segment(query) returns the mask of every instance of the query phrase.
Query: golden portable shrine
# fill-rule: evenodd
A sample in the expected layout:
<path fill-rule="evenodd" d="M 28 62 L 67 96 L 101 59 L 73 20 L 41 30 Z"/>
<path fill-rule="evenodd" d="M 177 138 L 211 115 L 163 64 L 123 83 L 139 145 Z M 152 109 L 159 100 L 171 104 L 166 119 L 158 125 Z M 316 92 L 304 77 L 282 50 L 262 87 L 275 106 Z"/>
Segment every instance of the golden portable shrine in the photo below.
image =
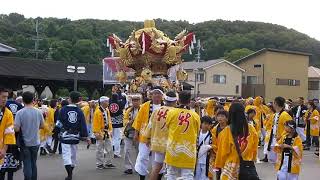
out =
<path fill-rule="evenodd" d="M 189 50 L 190 54 L 195 41 L 195 37 L 194 33 L 184 30 L 177 35 L 172 41 L 166 34 L 156 28 L 154 20 L 146 20 L 144 23 L 144 28 L 137 30 L 133 30 L 127 41 L 122 41 L 117 35 L 113 34 L 107 38 L 107 44 L 113 56 L 114 55 L 119 56 L 118 63 L 118 71 L 116 74 L 116 79 L 122 84 L 129 83 L 129 93 L 144 92 L 150 83 L 154 85 L 161 85 L 166 91 L 170 89 L 175 90 L 181 89 L 179 82 L 187 80 L 187 73 L 182 69 L 181 64 L 183 61 L 181 56 L 185 52 Z M 130 68 L 135 71 L 135 78 L 128 82 L 126 73 L 123 69 Z"/>

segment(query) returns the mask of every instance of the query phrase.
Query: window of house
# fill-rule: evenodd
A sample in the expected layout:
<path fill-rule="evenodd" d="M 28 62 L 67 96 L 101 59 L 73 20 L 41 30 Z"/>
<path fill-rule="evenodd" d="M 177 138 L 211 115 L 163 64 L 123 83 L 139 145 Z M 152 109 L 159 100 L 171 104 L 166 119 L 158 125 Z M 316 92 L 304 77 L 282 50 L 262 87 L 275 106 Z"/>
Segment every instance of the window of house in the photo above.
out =
<path fill-rule="evenodd" d="M 308 90 L 319 90 L 319 81 L 309 81 L 308 84 Z"/>
<path fill-rule="evenodd" d="M 197 73 L 197 81 L 200 82 L 204 82 L 204 73 Z"/>
<path fill-rule="evenodd" d="M 226 84 L 226 75 L 214 75 L 213 78 L 213 83 L 222 84 Z"/>
<path fill-rule="evenodd" d="M 236 85 L 236 94 L 239 94 L 239 85 Z"/>
<path fill-rule="evenodd" d="M 300 86 L 300 80 L 291 80 L 290 78 L 289 82 L 289 86 Z"/>
<path fill-rule="evenodd" d="M 277 78 L 276 81 L 276 85 L 280 85 L 291 86 L 300 86 L 300 80 L 286 79 L 281 79 Z"/>
<path fill-rule="evenodd" d="M 258 84 L 258 80 L 257 76 L 247 76 L 247 84 Z"/>
<path fill-rule="evenodd" d="M 246 77 L 244 76 L 242 76 L 242 84 L 246 84 Z"/>

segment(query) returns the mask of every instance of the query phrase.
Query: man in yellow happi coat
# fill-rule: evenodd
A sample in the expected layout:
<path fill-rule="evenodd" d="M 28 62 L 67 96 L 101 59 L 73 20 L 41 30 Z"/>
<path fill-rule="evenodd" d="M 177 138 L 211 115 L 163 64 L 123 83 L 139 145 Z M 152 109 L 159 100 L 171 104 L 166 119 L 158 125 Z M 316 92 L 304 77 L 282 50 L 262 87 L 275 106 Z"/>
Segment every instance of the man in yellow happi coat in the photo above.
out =
<path fill-rule="evenodd" d="M 274 109 L 276 113 L 272 115 L 271 119 L 272 119 L 270 126 L 268 126 L 266 130 L 266 134 L 264 150 L 264 154 L 268 154 L 268 160 L 271 162 L 276 162 L 277 156 L 273 149 L 276 143 L 282 136 L 284 132 L 285 123 L 290 120 L 292 120 L 292 117 L 284 110 L 285 108 L 285 99 L 282 97 L 276 97 L 273 104 Z"/>
<path fill-rule="evenodd" d="M 9 145 L 16 144 L 15 134 L 14 129 L 14 124 L 13 115 L 11 111 L 7 108 L 5 107 L 8 96 L 9 95 L 8 90 L 4 89 L 5 88 L 0 87 L 0 134 L 0 167 L 4 162 L 4 160 L 8 146 Z"/>
<path fill-rule="evenodd" d="M 162 101 L 164 93 L 163 92 L 163 88 L 159 86 L 153 87 L 150 92 L 151 94 L 151 101 L 145 102 L 147 103 L 142 104 L 132 126 L 135 130 L 135 135 L 134 139 L 139 142 L 139 152 L 136 161 L 135 168 L 136 172 L 138 172 L 140 176 L 140 180 L 144 180 L 146 175 L 149 173 L 148 170 L 148 166 L 150 150 L 150 147 L 147 146 L 147 139 L 144 135 L 145 130 L 149 122 L 149 118 L 151 117 L 151 114 L 162 106 Z"/>
<path fill-rule="evenodd" d="M 112 125 L 111 120 L 110 113 L 108 109 L 109 102 L 109 98 L 104 96 L 101 96 L 99 100 L 99 107 L 95 110 L 92 125 L 92 129 L 95 136 L 97 140 L 96 159 L 96 168 L 99 169 L 112 168 L 116 167 L 112 164 L 113 156 L 112 144 L 110 139 L 110 135 L 112 131 Z"/>
<path fill-rule="evenodd" d="M 96 108 L 96 105 L 94 100 L 90 100 L 92 101 L 89 101 L 87 105 L 84 106 L 80 109 L 83 111 L 85 118 L 87 126 L 88 134 L 89 137 L 92 137 L 92 123 L 94 112 Z"/>
<path fill-rule="evenodd" d="M 149 123 L 146 129 L 145 134 L 146 138 L 148 138 L 148 143 L 151 143 L 151 150 L 154 156 L 154 162 L 152 166 L 152 172 L 150 176 L 150 180 L 156 180 L 161 179 L 162 175 L 160 172 L 163 167 L 165 155 L 167 144 L 168 134 L 168 130 L 166 126 L 166 118 L 168 113 L 171 109 L 177 105 L 177 100 L 176 93 L 172 91 L 170 91 L 166 93 L 165 100 L 165 105 L 163 106 L 159 109 L 153 112 L 150 118 Z"/>
<path fill-rule="evenodd" d="M 168 112 L 166 123 L 168 130 L 168 136 L 167 147 L 165 157 L 165 162 L 167 165 L 167 180 L 175 180 L 178 178 L 178 174 L 181 174 L 181 178 L 185 180 L 193 180 L 196 161 L 197 151 L 197 137 L 200 130 L 200 118 L 198 114 L 193 111 L 189 110 L 191 96 L 190 92 L 184 91 L 179 92 L 179 107 L 173 109 Z"/>
<path fill-rule="evenodd" d="M 131 99 L 131 103 L 130 107 L 125 110 L 123 118 L 124 128 L 125 126 L 124 131 L 123 133 L 125 137 L 124 138 L 124 167 L 127 169 L 123 172 L 126 174 L 133 174 L 133 171 L 137 154 L 136 149 L 137 151 L 137 147 L 133 138 L 134 138 L 135 131 L 132 125 L 134 122 L 135 118 L 139 111 L 142 99 L 142 96 L 139 94 L 134 94 L 129 96 L 130 101 Z"/>
<path fill-rule="evenodd" d="M 209 99 L 206 105 L 205 111 L 205 115 L 210 117 L 213 118 L 215 114 L 214 110 L 217 104 L 217 100 L 215 99 Z"/>
<path fill-rule="evenodd" d="M 318 140 L 319 134 L 319 112 L 317 109 L 317 108 L 313 102 L 309 102 L 308 105 L 308 109 L 306 113 L 304 118 L 306 123 L 306 142 L 304 150 L 310 150 L 311 142 L 315 144 L 318 150 L 319 144 L 319 138 Z"/>
<path fill-rule="evenodd" d="M 261 141 L 264 141 L 265 136 L 266 132 L 265 130 L 266 122 L 266 117 L 268 112 L 269 114 L 267 106 L 266 107 L 263 103 L 263 98 L 259 96 L 255 98 L 253 104 L 254 102 L 254 106 L 256 113 L 255 119 L 257 122 L 257 127 L 256 127 L 258 135 L 259 136 Z"/>
<path fill-rule="evenodd" d="M 48 108 L 47 115 L 45 121 L 46 124 L 48 129 L 47 128 L 46 141 L 46 149 L 51 153 L 52 151 L 51 146 L 52 144 L 52 140 L 53 130 L 55 126 L 55 113 L 58 104 L 56 99 L 52 99 L 50 102 L 50 107 Z"/>
<path fill-rule="evenodd" d="M 245 104 L 245 112 L 246 112 L 250 109 L 255 109 L 255 106 L 253 105 L 254 99 L 251 97 L 250 97 L 246 99 Z"/>

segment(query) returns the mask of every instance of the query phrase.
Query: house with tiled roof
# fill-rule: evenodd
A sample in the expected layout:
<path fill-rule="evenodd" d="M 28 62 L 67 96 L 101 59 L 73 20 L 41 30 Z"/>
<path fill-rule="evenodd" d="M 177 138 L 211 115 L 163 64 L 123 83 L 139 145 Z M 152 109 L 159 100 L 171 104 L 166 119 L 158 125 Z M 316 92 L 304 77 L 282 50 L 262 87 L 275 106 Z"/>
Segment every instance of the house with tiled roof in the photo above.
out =
<path fill-rule="evenodd" d="M 308 99 L 313 99 L 315 98 L 320 99 L 320 69 L 316 67 L 312 66 L 311 65 L 308 69 Z"/>
<path fill-rule="evenodd" d="M 214 96 L 221 96 L 226 97 L 241 96 L 241 82 L 242 74 L 244 71 L 243 69 L 228 61 L 223 59 L 217 59 L 213 60 L 204 61 L 196 62 L 183 62 L 182 65 L 183 69 L 188 73 L 188 80 L 185 82 L 194 86 L 193 92 L 195 96 L 207 97 Z"/>
<path fill-rule="evenodd" d="M 6 56 L 11 54 L 12 53 L 16 52 L 18 51 L 14 48 L 8 45 L 1 43 L 0 44 L 0 56 Z"/>
<path fill-rule="evenodd" d="M 305 52 L 292 51 L 275 49 L 268 48 L 264 48 L 234 62 L 234 64 L 245 70 L 242 79 L 242 95 L 244 98 L 249 97 L 261 96 L 265 97 L 266 101 L 273 101 L 276 96 L 281 96 L 287 99 L 295 99 L 298 97 L 302 97 L 307 98 L 308 94 L 308 73 L 309 59 L 313 55 Z"/>

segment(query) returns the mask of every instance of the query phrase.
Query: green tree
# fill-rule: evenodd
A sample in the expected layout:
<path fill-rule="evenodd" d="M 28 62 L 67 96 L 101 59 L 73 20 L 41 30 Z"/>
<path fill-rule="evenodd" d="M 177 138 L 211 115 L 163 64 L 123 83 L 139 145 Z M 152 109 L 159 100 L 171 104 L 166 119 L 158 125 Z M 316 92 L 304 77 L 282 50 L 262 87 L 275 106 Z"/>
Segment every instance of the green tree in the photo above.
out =
<path fill-rule="evenodd" d="M 235 49 L 229 52 L 225 53 L 225 58 L 230 61 L 232 62 L 237 60 L 248 55 L 253 53 L 254 51 L 251 50 L 246 48 L 241 48 L 243 49 Z"/>
<path fill-rule="evenodd" d="M 10 13 L 8 17 L 9 21 L 13 24 L 18 24 L 19 23 L 25 19 L 24 17 L 25 16 L 17 13 Z"/>
<path fill-rule="evenodd" d="M 87 99 L 89 97 L 88 94 L 87 90 L 84 88 L 79 88 L 78 92 L 79 91 L 80 92 L 83 99 Z"/>
<path fill-rule="evenodd" d="M 98 90 L 96 89 L 95 89 L 92 95 L 92 99 L 95 99 L 96 100 L 100 98 L 100 94 Z"/>
<path fill-rule="evenodd" d="M 311 38 L 307 35 L 286 27 L 269 23 L 240 21 L 229 21 L 221 20 L 209 21 L 193 24 L 186 21 L 169 21 L 161 19 L 155 19 L 157 29 L 161 30 L 173 40 L 176 34 L 185 29 L 195 33 L 197 38 L 201 40 L 204 49 L 201 53 L 202 59 L 206 60 L 219 58 L 236 49 L 247 49 L 255 51 L 265 48 L 273 48 L 311 53 L 312 55 L 310 63 L 313 65 L 320 65 L 320 43 L 318 40 Z M 143 27 L 143 22 L 137 22 L 110 20 L 104 20 L 86 19 L 71 21 L 70 19 L 46 18 L 39 18 L 39 30 L 40 36 L 43 40 L 40 42 L 39 49 L 44 50 L 44 53 L 40 54 L 40 58 L 46 58 L 50 47 L 54 47 L 53 52 L 53 60 L 65 61 L 79 60 L 79 62 L 88 63 L 98 63 L 100 59 L 111 54 L 107 52 L 106 41 L 106 37 L 114 32 L 123 40 L 127 39 L 133 29 L 137 30 Z M 34 58 L 34 54 L 31 50 L 35 48 L 33 39 L 35 35 L 35 18 L 25 18 L 22 14 L 13 13 L 8 15 L 0 14 L 0 42 L 15 47 L 18 51 L 14 56 Z M 185 54 L 183 57 L 186 61 L 195 59 L 195 53 L 192 55 Z"/>
<path fill-rule="evenodd" d="M 78 62 L 83 63 L 92 63 L 94 64 L 99 62 L 99 58 L 100 50 L 96 43 L 94 41 L 87 39 L 81 39 L 76 42 L 72 49 L 72 55 L 74 59 Z"/>
<path fill-rule="evenodd" d="M 46 29 L 46 33 L 48 37 L 53 37 L 57 35 L 57 27 L 55 23 L 53 22 L 49 22 L 49 23 Z"/>
<path fill-rule="evenodd" d="M 57 90 L 56 94 L 56 98 L 63 97 L 68 97 L 69 95 L 69 90 L 66 88 L 61 88 Z"/>
<path fill-rule="evenodd" d="M 52 53 L 51 55 L 54 60 L 61 61 L 66 61 L 70 62 L 72 59 L 72 46 L 71 42 L 64 40 L 60 41 L 53 41 L 55 42 L 51 43 Z"/>

